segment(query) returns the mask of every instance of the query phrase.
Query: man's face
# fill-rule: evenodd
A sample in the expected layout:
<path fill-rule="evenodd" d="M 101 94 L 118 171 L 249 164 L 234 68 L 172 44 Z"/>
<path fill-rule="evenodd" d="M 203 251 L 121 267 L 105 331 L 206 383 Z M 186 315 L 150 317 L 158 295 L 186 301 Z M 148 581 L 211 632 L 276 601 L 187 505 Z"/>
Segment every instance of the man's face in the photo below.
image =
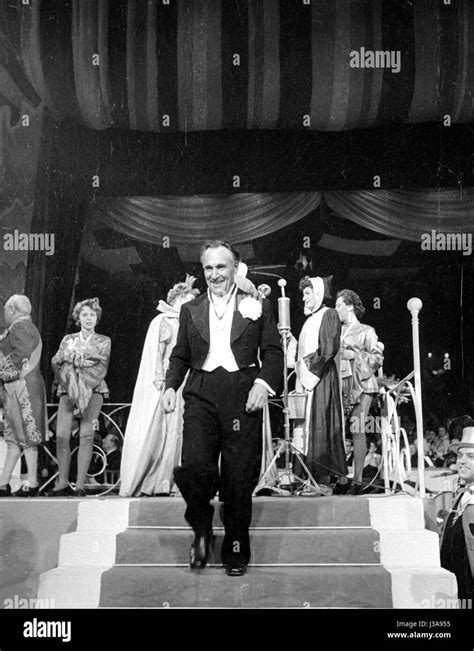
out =
<path fill-rule="evenodd" d="M 107 452 L 111 450 L 115 449 L 116 446 L 113 438 L 110 434 L 106 436 L 105 436 L 102 442 L 102 446 L 105 451 Z"/>
<path fill-rule="evenodd" d="M 463 448 L 461 447 L 458 452 L 457 457 L 457 464 L 459 477 L 465 481 L 468 484 L 474 483 L 474 448 L 468 447 Z"/>
<path fill-rule="evenodd" d="M 216 296 L 223 296 L 230 290 L 234 283 L 234 276 L 236 272 L 237 265 L 233 258 L 232 253 L 226 247 L 220 246 L 216 248 L 210 248 L 205 251 L 201 259 L 207 284 L 212 294 Z"/>

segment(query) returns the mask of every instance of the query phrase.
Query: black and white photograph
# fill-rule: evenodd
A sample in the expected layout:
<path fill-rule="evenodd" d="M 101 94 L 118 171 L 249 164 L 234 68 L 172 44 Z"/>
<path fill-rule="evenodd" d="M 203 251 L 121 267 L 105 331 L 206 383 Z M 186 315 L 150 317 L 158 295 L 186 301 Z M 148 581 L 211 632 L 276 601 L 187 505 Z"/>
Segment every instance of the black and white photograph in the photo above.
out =
<path fill-rule="evenodd" d="M 471 0 L 0 0 L 0 650 L 46 648 L 85 649 L 321 649 L 388 648 L 471 649 L 474 576 L 474 4 Z"/>

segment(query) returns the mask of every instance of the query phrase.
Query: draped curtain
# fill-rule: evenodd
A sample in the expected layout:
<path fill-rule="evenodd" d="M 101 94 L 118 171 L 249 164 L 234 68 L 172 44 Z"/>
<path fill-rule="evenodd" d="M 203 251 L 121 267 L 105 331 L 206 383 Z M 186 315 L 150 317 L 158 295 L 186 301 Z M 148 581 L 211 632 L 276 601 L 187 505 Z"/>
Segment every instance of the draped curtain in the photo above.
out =
<path fill-rule="evenodd" d="M 0 83 L 4 89 L 0 102 L 12 105 L 18 117 L 22 97 L 33 106 L 40 100 L 59 118 L 76 118 L 94 129 L 117 128 L 162 132 L 231 129 L 302 129 L 337 131 L 394 123 L 441 122 L 448 113 L 453 123 L 472 121 L 474 84 L 473 48 L 474 4 L 471 0 L 457 0 L 446 6 L 442 1 L 344 0 L 319 0 L 308 3 L 279 0 L 173 0 L 168 4 L 160 0 L 69 0 L 5 0 L 0 3 Z M 371 67 L 365 53 L 398 53 L 400 65 Z"/>
<path fill-rule="evenodd" d="M 337 191 L 324 193 L 327 203 L 336 214 L 377 233 L 406 240 L 419 240 L 421 235 L 432 230 L 451 233 L 474 232 L 474 187 L 458 189 L 397 190 Z"/>
<path fill-rule="evenodd" d="M 422 234 L 432 231 L 456 233 L 474 231 L 474 188 L 465 188 L 461 190 L 442 189 L 436 190 L 392 190 L 305 192 L 296 193 L 244 194 L 214 196 L 103 198 L 92 203 L 89 209 L 93 222 L 100 222 L 130 237 L 152 244 L 161 244 L 166 236 L 172 244 L 197 244 L 207 238 L 218 239 L 224 237 L 236 243 L 243 243 L 268 235 L 302 219 L 318 207 L 323 196 L 335 214 L 380 234 L 406 240 L 419 240 Z"/>
<path fill-rule="evenodd" d="M 99 200 L 92 208 L 95 215 L 102 218 L 103 223 L 131 237 L 148 243 L 161 244 L 164 237 L 169 237 L 171 242 L 178 242 L 182 244 L 199 244 L 206 238 L 215 239 L 225 239 L 239 243 L 259 238 L 281 229 L 301 219 L 320 205 L 321 192 L 309 192 L 307 193 L 241 194 L 218 196 L 155 197 L 136 197 Z"/>

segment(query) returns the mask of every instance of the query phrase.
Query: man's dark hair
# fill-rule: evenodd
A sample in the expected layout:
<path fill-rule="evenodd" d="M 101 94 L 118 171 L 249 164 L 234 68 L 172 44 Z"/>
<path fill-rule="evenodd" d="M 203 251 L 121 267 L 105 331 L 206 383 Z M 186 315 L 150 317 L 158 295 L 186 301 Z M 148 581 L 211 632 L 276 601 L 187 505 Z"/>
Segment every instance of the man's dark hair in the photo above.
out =
<path fill-rule="evenodd" d="M 203 255 L 208 249 L 222 247 L 227 248 L 231 253 L 233 257 L 235 264 L 238 264 L 241 260 L 239 252 L 226 240 L 208 240 L 201 246 L 200 251 L 200 259 Z"/>

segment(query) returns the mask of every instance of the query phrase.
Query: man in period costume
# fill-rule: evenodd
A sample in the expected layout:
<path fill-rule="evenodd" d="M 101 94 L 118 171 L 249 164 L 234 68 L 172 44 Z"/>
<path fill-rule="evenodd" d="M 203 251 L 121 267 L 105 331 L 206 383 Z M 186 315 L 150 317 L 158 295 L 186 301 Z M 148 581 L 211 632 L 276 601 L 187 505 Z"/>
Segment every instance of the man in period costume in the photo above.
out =
<path fill-rule="evenodd" d="M 23 450 L 28 473 L 28 485 L 20 488 L 14 495 L 27 497 L 36 495 L 38 491 L 37 467 L 38 445 L 43 442 L 46 429 L 46 404 L 44 383 L 40 370 L 40 362 L 42 347 L 41 337 L 31 318 L 31 303 L 25 295 L 12 295 L 5 304 L 4 309 L 6 330 L 0 338 L 0 379 L 2 387 L 5 420 L 4 435 L 7 445 L 7 452 L 3 472 L 0 478 L 0 496 L 9 496 L 11 492 L 9 483 L 14 469 Z"/>
<path fill-rule="evenodd" d="M 251 520 L 252 492 L 258 481 L 261 451 L 262 413 L 269 394 L 274 395 L 281 383 L 283 368 L 282 350 L 270 303 L 247 294 L 240 289 L 235 281 L 240 256 L 227 241 L 211 241 L 203 245 L 201 259 L 209 291 L 182 307 L 177 342 L 172 352 L 166 378 L 165 411 L 173 411 L 176 393 L 188 369 L 191 369 L 182 394 L 185 402 L 184 412 L 182 466 L 175 469 L 175 480 L 187 504 L 185 517 L 195 531 L 195 538 L 190 551 L 190 567 L 201 567 L 206 564 L 212 535 L 213 508 L 210 501 L 219 489 L 219 499 L 224 502 L 224 519 L 225 535 L 221 552 L 222 561 L 229 576 L 239 576 L 245 573 L 250 556 L 249 528 Z"/>
<path fill-rule="evenodd" d="M 456 575 L 458 586 L 458 598 L 463 599 L 474 599 L 474 593 L 474 440 L 474 426 L 464 427 L 462 441 L 451 445 L 449 449 L 457 453 L 457 465 L 461 487 L 455 499 L 453 508 L 446 521 L 441 542 L 441 565 Z"/>

